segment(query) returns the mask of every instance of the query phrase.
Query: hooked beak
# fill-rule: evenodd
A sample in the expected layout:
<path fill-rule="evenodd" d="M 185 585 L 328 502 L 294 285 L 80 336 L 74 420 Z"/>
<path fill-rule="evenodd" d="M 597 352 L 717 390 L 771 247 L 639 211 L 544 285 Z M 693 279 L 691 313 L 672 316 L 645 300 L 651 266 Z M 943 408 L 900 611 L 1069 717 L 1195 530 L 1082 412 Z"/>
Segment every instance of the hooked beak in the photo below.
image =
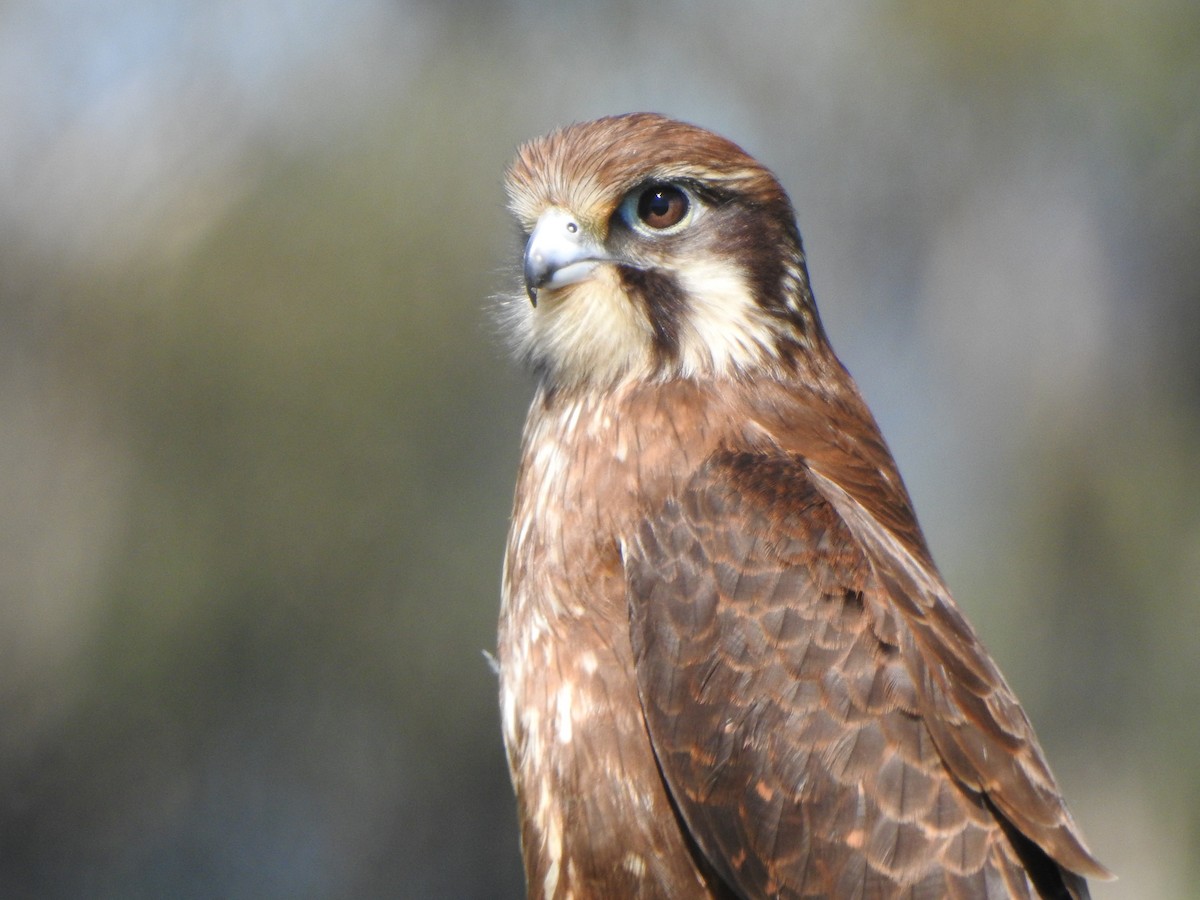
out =
<path fill-rule="evenodd" d="M 532 304 L 536 308 L 539 289 L 546 287 L 554 289 L 585 280 L 600 263 L 610 258 L 601 246 L 586 236 L 581 225 L 567 210 L 554 207 L 542 213 L 529 237 L 524 254 L 524 277 L 527 293 Z"/>

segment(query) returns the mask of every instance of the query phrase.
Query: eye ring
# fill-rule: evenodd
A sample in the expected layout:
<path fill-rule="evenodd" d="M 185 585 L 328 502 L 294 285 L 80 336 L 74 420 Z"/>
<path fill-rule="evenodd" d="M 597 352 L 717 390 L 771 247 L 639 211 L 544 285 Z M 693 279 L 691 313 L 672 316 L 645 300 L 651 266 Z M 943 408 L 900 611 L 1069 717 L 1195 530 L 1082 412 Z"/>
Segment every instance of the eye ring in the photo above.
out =
<path fill-rule="evenodd" d="M 696 204 L 688 191 L 679 185 L 667 182 L 652 182 L 631 191 L 622 204 L 622 215 L 631 227 L 645 234 L 657 236 L 676 233 L 687 227 L 694 217 Z"/>

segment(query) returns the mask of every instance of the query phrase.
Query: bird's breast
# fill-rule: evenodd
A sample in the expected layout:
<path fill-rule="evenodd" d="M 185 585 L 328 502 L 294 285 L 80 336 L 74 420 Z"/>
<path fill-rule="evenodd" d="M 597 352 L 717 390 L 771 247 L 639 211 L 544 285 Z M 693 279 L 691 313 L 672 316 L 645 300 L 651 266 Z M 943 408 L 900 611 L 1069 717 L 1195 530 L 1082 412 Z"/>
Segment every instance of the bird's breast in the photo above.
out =
<path fill-rule="evenodd" d="M 648 740 L 634 673 L 620 541 L 651 495 L 665 490 L 654 470 L 655 442 L 646 440 L 632 417 L 645 415 L 612 397 L 589 397 L 556 404 L 537 398 L 527 428 L 506 557 L 498 652 L 501 670 L 501 711 L 510 771 L 516 789 L 531 897 L 563 895 L 567 884 L 575 896 L 696 896 L 701 880 L 679 831 Z"/>

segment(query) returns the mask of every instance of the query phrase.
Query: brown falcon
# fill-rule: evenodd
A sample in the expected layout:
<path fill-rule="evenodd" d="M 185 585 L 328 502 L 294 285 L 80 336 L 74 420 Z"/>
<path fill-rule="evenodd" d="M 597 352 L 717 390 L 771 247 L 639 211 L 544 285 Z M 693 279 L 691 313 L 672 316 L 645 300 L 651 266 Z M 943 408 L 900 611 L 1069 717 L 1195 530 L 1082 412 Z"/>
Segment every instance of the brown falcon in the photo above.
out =
<path fill-rule="evenodd" d="M 524 233 L 525 296 L 507 303 L 507 326 L 539 380 L 527 421 L 505 566 L 498 649 L 504 736 L 518 803 L 528 891 L 537 898 L 728 897 L 1087 897 L 1084 876 L 1108 877 L 1083 843 L 1018 700 L 955 605 L 933 562 L 895 464 L 851 377 L 836 358 L 819 323 L 790 201 L 773 175 L 731 142 L 699 128 L 648 113 L 576 124 L 522 146 L 506 177 L 510 205 Z"/>

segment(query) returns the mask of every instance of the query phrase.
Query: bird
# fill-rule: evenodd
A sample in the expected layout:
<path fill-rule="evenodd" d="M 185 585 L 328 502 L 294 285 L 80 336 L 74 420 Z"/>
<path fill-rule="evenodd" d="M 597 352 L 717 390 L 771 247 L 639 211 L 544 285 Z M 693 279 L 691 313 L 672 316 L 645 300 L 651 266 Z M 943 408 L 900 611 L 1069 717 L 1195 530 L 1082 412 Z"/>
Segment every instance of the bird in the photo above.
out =
<path fill-rule="evenodd" d="M 503 331 L 536 382 L 524 429 L 504 565 L 496 654 L 504 745 L 516 798 L 527 891 L 530 898 L 1087 898 L 1087 879 L 1112 877 L 1086 847 L 1019 701 L 956 604 L 936 567 L 889 449 L 851 376 L 833 352 L 815 306 L 793 205 L 776 177 L 736 144 L 708 130 L 654 113 L 631 113 L 565 126 L 519 147 L 504 182 L 523 248 L 518 288 L 497 301 Z"/>

